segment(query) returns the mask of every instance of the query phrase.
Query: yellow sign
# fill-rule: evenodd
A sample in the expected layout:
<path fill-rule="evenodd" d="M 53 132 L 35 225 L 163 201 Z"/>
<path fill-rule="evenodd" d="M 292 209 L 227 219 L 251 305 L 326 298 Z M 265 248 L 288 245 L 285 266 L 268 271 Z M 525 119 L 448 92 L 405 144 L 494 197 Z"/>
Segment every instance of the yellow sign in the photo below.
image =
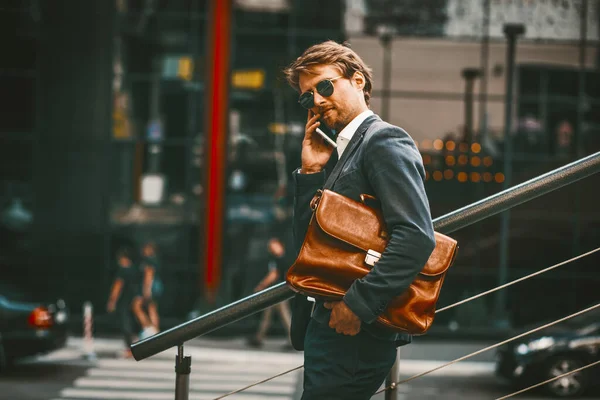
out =
<path fill-rule="evenodd" d="M 184 80 L 189 81 L 193 78 L 193 74 L 194 64 L 191 58 L 185 56 L 179 58 L 178 63 L 178 67 L 177 76 Z"/>
<path fill-rule="evenodd" d="M 129 114 L 130 113 L 129 106 L 128 97 L 126 93 L 119 92 L 115 92 L 113 102 L 113 138 L 126 139 L 132 137 L 132 129 Z"/>
<path fill-rule="evenodd" d="M 282 123 L 276 123 L 274 122 L 269 124 L 269 131 L 274 134 L 285 134 L 287 130 L 286 125 Z"/>
<path fill-rule="evenodd" d="M 232 84 L 233 88 L 242 89 L 251 89 L 255 90 L 262 89 L 264 85 L 265 75 L 264 70 L 246 70 L 242 71 L 234 71 L 232 75 Z"/>

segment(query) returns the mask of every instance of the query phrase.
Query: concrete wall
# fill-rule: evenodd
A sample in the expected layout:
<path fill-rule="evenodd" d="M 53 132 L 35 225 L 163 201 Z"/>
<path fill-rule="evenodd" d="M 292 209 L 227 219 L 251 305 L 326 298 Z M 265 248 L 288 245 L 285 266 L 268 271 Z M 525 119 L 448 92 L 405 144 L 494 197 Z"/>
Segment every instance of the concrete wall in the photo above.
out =
<path fill-rule="evenodd" d="M 481 46 L 479 42 L 435 39 L 405 39 L 399 38 L 394 41 L 392 48 L 392 90 L 450 93 L 462 95 L 464 88 L 464 81 L 461 75 L 461 69 L 468 67 L 479 67 Z M 390 105 L 390 122 L 405 128 L 417 141 L 440 138 L 449 132 L 460 132 L 463 124 L 464 112 L 463 101 L 404 98 L 392 98 Z M 573 43 L 539 43 L 522 41 L 518 44 L 516 58 L 517 63 L 536 63 L 577 67 L 579 62 L 579 47 Z M 383 89 L 383 51 L 378 39 L 361 37 L 348 40 L 350 44 L 374 71 L 374 89 Z M 500 40 L 490 44 L 489 55 L 489 67 L 488 94 L 504 95 L 506 44 Z M 502 132 L 504 115 L 504 108 L 502 100 L 495 102 L 490 102 L 488 106 L 488 124 L 493 131 Z M 587 53 L 587 67 L 593 67 L 596 59 L 596 49 L 589 45 Z M 381 99 L 376 97 L 372 100 L 372 109 L 376 112 L 381 112 Z M 479 126 L 478 116 L 479 111 L 476 103 L 474 112 L 475 118 L 475 127 Z M 493 72 L 495 66 L 501 66 L 503 72 L 496 77 Z M 479 91 L 479 83 L 475 83 L 475 97 Z"/>

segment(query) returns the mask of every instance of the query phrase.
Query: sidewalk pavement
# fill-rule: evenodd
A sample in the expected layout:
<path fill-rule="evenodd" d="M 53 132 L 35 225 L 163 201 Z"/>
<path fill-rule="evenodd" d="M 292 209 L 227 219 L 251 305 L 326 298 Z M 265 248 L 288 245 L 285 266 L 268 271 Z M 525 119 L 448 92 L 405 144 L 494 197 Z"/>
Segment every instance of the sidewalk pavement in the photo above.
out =
<path fill-rule="evenodd" d="M 191 340 L 185 344 L 184 351 L 185 355 L 191 355 L 193 360 L 195 354 L 205 356 L 212 353 L 225 354 L 229 357 L 246 360 L 250 363 L 261 358 L 267 357 L 289 361 L 296 360 L 298 365 L 302 365 L 302 353 L 292 350 L 285 350 L 286 342 L 284 338 L 266 338 L 264 346 L 260 349 L 250 348 L 246 343 L 245 338 L 199 338 Z M 492 343 L 474 343 L 468 344 L 461 342 L 439 341 L 430 341 L 421 342 L 417 340 L 412 344 L 400 349 L 400 370 L 402 375 L 409 375 L 421 373 L 490 345 Z M 494 352 L 493 350 L 452 365 L 432 374 L 444 376 L 488 376 L 493 375 L 494 367 Z M 85 356 L 88 350 L 84 341 L 81 337 L 70 337 L 65 348 L 37 358 L 41 362 L 54 362 L 94 366 L 96 361 Z M 119 357 L 125 348 L 122 339 L 106 337 L 93 339 L 93 349 L 97 358 L 112 358 Z M 177 348 L 172 348 L 151 357 L 158 359 L 173 359 L 177 352 Z"/>
<path fill-rule="evenodd" d="M 267 338 L 262 349 L 249 348 L 246 344 L 245 337 L 229 338 L 201 338 L 192 339 L 185 344 L 184 354 L 192 357 L 192 377 L 198 389 L 207 384 L 215 385 L 219 382 L 206 383 L 206 377 L 216 368 L 223 365 L 252 366 L 268 364 L 272 366 L 270 374 L 274 376 L 289 371 L 294 373 L 284 375 L 292 386 L 293 400 L 298 400 L 302 385 L 302 370 L 295 369 L 303 364 L 303 353 L 284 349 L 287 341 L 283 338 Z M 171 348 L 138 363 L 131 359 L 119 359 L 125 347 L 122 339 L 115 337 L 95 337 L 93 341 L 94 358 L 85 357 L 89 349 L 82 337 L 72 336 L 68 340 L 65 348 L 29 361 L 65 365 L 76 365 L 84 368 L 86 372 L 81 379 L 65 390 L 84 390 L 80 386 L 89 379 L 89 374 L 102 368 L 112 370 L 112 365 L 127 369 L 129 375 L 114 384 L 131 385 L 135 384 L 128 376 L 144 376 L 148 374 L 147 369 L 154 366 L 161 366 L 161 370 L 153 372 L 163 380 L 174 376 L 173 368 L 177 349 Z M 486 347 L 491 343 L 470 343 L 446 341 L 421 341 L 417 339 L 414 343 L 400 349 L 400 375 L 401 379 L 424 373 L 465 355 Z M 478 379 L 479 382 L 489 382 L 494 376 L 493 350 L 438 370 L 427 376 L 438 378 L 447 378 L 453 381 Z M 430 383 L 426 383 L 424 387 L 420 384 L 401 385 L 399 399 L 406 398 L 404 391 L 425 391 Z M 235 381 L 233 387 L 237 389 L 243 387 L 248 383 Z M 384 393 L 374 396 L 372 400 L 384 400 Z"/>

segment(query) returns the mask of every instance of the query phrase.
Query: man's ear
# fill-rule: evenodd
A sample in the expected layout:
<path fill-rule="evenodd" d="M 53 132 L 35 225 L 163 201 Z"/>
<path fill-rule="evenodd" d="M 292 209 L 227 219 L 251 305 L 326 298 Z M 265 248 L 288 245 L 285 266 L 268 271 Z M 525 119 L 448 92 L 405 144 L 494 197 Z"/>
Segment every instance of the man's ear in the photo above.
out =
<path fill-rule="evenodd" d="M 352 77 L 352 82 L 354 86 L 361 90 L 363 90 L 365 86 L 366 81 L 364 75 L 359 71 L 354 72 L 354 73 Z"/>

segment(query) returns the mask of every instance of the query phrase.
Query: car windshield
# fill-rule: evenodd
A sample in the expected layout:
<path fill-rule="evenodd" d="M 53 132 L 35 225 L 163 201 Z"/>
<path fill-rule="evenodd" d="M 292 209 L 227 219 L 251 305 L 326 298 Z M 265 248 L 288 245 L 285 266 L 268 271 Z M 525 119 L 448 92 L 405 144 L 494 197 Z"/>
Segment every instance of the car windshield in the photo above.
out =
<path fill-rule="evenodd" d="M 583 336 L 587 336 L 595 334 L 599 332 L 600 330 L 600 322 L 596 322 L 589 325 L 588 325 L 576 330 L 576 334 Z"/>
<path fill-rule="evenodd" d="M 600 309 L 594 309 L 576 317 L 570 319 L 564 322 L 564 326 L 571 330 L 575 330 L 579 334 L 592 334 L 600 328 Z"/>
<path fill-rule="evenodd" d="M 0 295 L 10 300 L 17 301 L 26 301 L 24 302 L 32 301 L 35 297 L 33 293 L 29 290 L 12 283 L 5 281 L 0 281 Z"/>

